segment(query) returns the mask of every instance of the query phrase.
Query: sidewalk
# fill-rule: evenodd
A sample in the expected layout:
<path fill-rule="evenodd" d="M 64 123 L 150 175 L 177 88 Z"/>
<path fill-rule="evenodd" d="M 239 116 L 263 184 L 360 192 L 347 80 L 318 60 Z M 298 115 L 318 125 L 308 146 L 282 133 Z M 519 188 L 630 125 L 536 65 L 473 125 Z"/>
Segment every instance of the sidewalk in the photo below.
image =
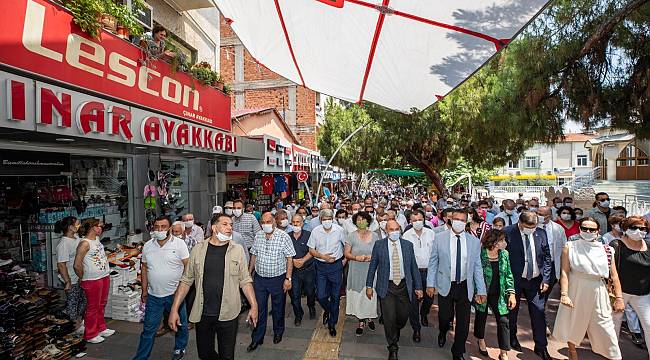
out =
<path fill-rule="evenodd" d="M 309 347 L 309 359 L 336 359 L 357 360 L 386 359 L 388 355 L 382 326 L 378 324 L 376 332 L 366 331 L 362 337 L 355 336 L 356 320 L 350 317 L 344 323 L 342 318 L 339 323 L 339 328 L 343 328 L 336 339 L 329 338 L 320 323 L 321 312 L 319 311 L 317 320 L 304 319 L 300 328 L 294 327 L 291 306 L 287 301 L 286 318 L 286 328 L 282 342 L 276 345 L 272 343 L 272 334 L 271 325 L 267 329 L 267 335 L 262 346 L 252 353 L 246 353 L 246 348 L 250 342 L 250 329 L 241 321 L 237 340 L 236 359 L 288 360 L 304 359 Z M 109 327 L 118 331 L 103 343 L 96 345 L 89 344 L 86 360 L 123 360 L 132 359 L 138 344 L 141 324 L 110 320 Z M 400 360 L 419 360 L 435 358 L 451 359 L 450 349 L 454 332 L 449 333 L 446 348 L 439 349 L 436 343 L 437 333 L 437 309 L 435 305 L 429 317 L 429 327 L 421 329 L 422 341 L 418 345 L 411 340 L 412 332 L 409 324 L 404 328 L 401 335 Z M 509 359 L 539 359 L 532 351 L 534 346 L 529 325 L 527 307 L 523 303 L 520 312 L 519 333 L 518 337 L 524 349 L 524 353 L 509 352 Z M 167 334 L 157 339 L 150 359 L 162 360 L 170 359 L 173 348 L 173 334 Z M 639 360 L 648 359 L 647 351 L 639 348 L 632 343 L 627 334 L 623 334 L 620 344 L 624 359 L 632 359 Z M 496 342 L 496 328 L 493 317 L 489 317 L 486 336 L 490 357 L 495 360 L 499 353 Z M 566 344 L 561 344 L 550 337 L 548 351 L 554 359 L 566 359 L 567 351 Z M 478 353 L 475 339 L 471 334 L 467 343 L 468 359 L 483 359 Z M 590 352 L 586 339 L 578 353 L 581 360 L 604 359 Z M 198 359 L 194 331 L 192 329 L 186 359 L 193 360 Z M 558 304 L 558 300 L 551 300 L 548 305 L 547 311 L 551 330 Z M 337 357 L 335 349 L 340 349 Z M 342 298 L 342 308 L 345 302 Z"/>

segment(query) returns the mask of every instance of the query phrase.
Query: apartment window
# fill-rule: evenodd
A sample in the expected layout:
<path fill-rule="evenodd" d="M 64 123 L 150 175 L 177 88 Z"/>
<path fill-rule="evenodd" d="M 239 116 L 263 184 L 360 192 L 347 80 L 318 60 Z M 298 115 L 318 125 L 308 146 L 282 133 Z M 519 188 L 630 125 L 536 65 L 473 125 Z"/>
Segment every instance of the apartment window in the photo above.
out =
<path fill-rule="evenodd" d="M 526 156 L 524 160 L 524 167 L 528 169 L 534 169 L 538 168 L 539 161 L 538 157 L 530 156 Z"/>
<path fill-rule="evenodd" d="M 587 159 L 588 159 L 587 155 L 577 155 L 577 159 L 576 166 L 581 167 L 586 167 L 587 165 Z"/>
<path fill-rule="evenodd" d="M 508 169 L 518 169 L 519 167 L 519 161 L 514 161 L 510 160 L 512 161 L 508 161 Z"/>

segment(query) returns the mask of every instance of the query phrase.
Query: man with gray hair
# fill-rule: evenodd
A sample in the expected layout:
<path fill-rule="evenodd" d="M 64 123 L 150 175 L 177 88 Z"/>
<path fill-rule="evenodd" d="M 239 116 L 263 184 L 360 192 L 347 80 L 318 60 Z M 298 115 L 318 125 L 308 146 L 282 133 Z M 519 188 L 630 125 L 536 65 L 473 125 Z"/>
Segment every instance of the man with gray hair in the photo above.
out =
<path fill-rule="evenodd" d="M 336 325 L 338 321 L 340 296 L 340 290 L 342 282 L 343 268 L 343 251 L 345 239 L 345 232 L 343 228 L 333 222 L 333 211 L 328 208 L 321 210 L 319 218 L 321 224 L 315 227 L 312 231 L 307 245 L 310 253 L 316 260 L 315 264 L 316 272 L 316 292 L 317 298 L 321 306 L 324 310 L 323 319 L 323 324 L 328 326 L 330 336 L 336 337 Z"/>
<path fill-rule="evenodd" d="M 191 252 L 192 248 L 197 244 L 204 241 L 205 237 L 204 230 L 200 227 L 195 224 L 194 217 L 192 213 L 188 213 L 184 215 L 183 214 L 182 218 L 184 226 L 185 236 L 184 240 L 187 245 L 189 251 Z"/>

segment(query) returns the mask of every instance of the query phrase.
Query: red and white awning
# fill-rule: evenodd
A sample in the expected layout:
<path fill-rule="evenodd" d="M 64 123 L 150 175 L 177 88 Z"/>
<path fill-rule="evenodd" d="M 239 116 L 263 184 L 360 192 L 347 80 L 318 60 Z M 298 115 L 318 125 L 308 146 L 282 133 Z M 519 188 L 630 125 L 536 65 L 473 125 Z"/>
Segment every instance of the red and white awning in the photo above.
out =
<path fill-rule="evenodd" d="M 216 0 L 217 5 L 251 55 L 263 65 L 282 76 L 316 91 L 352 102 L 367 100 L 399 111 L 408 111 L 413 107 L 423 109 L 440 99 L 467 78 L 508 42 L 533 18 L 546 6 L 548 0 L 377 0 L 373 2 L 366 0 Z"/>

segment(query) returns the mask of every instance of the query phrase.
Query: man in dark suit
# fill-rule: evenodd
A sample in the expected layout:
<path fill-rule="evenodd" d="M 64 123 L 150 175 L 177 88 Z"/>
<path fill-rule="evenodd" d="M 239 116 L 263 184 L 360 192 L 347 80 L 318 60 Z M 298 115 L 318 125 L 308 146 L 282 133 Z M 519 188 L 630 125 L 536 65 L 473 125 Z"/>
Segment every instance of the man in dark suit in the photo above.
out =
<path fill-rule="evenodd" d="M 534 352 L 544 360 L 551 359 L 547 349 L 547 341 L 546 332 L 547 324 L 545 316 L 546 295 L 551 281 L 551 257 L 545 230 L 537 227 L 537 214 L 531 211 L 523 211 L 520 215 L 518 223 L 504 228 L 514 281 L 516 294 L 516 298 L 520 299 L 523 295 L 527 300 L 535 345 Z M 517 323 L 519 306 L 520 302 L 518 300 L 515 308 L 509 313 L 511 341 L 511 347 L 521 353 L 522 349 L 517 339 Z"/>
<path fill-rule="evenodd" d="M 386 227 L 389 237 L 376 242 L 373 248 L 366 283 L 366 294 L 369 299 L 373 296 L 373 284 L 377 275 L 377 280 L 375 286 L 380 302 L 383 318 L 385 335 L 388 343 L 389 360 L 398 360 L 398 343 L 401 329 L 405 326 L 408 320 L 411 301 L 414 295 L 419 299 L 423 298 L 422 284 L 416 260 L 412 243 L 401 239 L 401 229 L 399 223 L 394 220 L 388 220 Z"/>

